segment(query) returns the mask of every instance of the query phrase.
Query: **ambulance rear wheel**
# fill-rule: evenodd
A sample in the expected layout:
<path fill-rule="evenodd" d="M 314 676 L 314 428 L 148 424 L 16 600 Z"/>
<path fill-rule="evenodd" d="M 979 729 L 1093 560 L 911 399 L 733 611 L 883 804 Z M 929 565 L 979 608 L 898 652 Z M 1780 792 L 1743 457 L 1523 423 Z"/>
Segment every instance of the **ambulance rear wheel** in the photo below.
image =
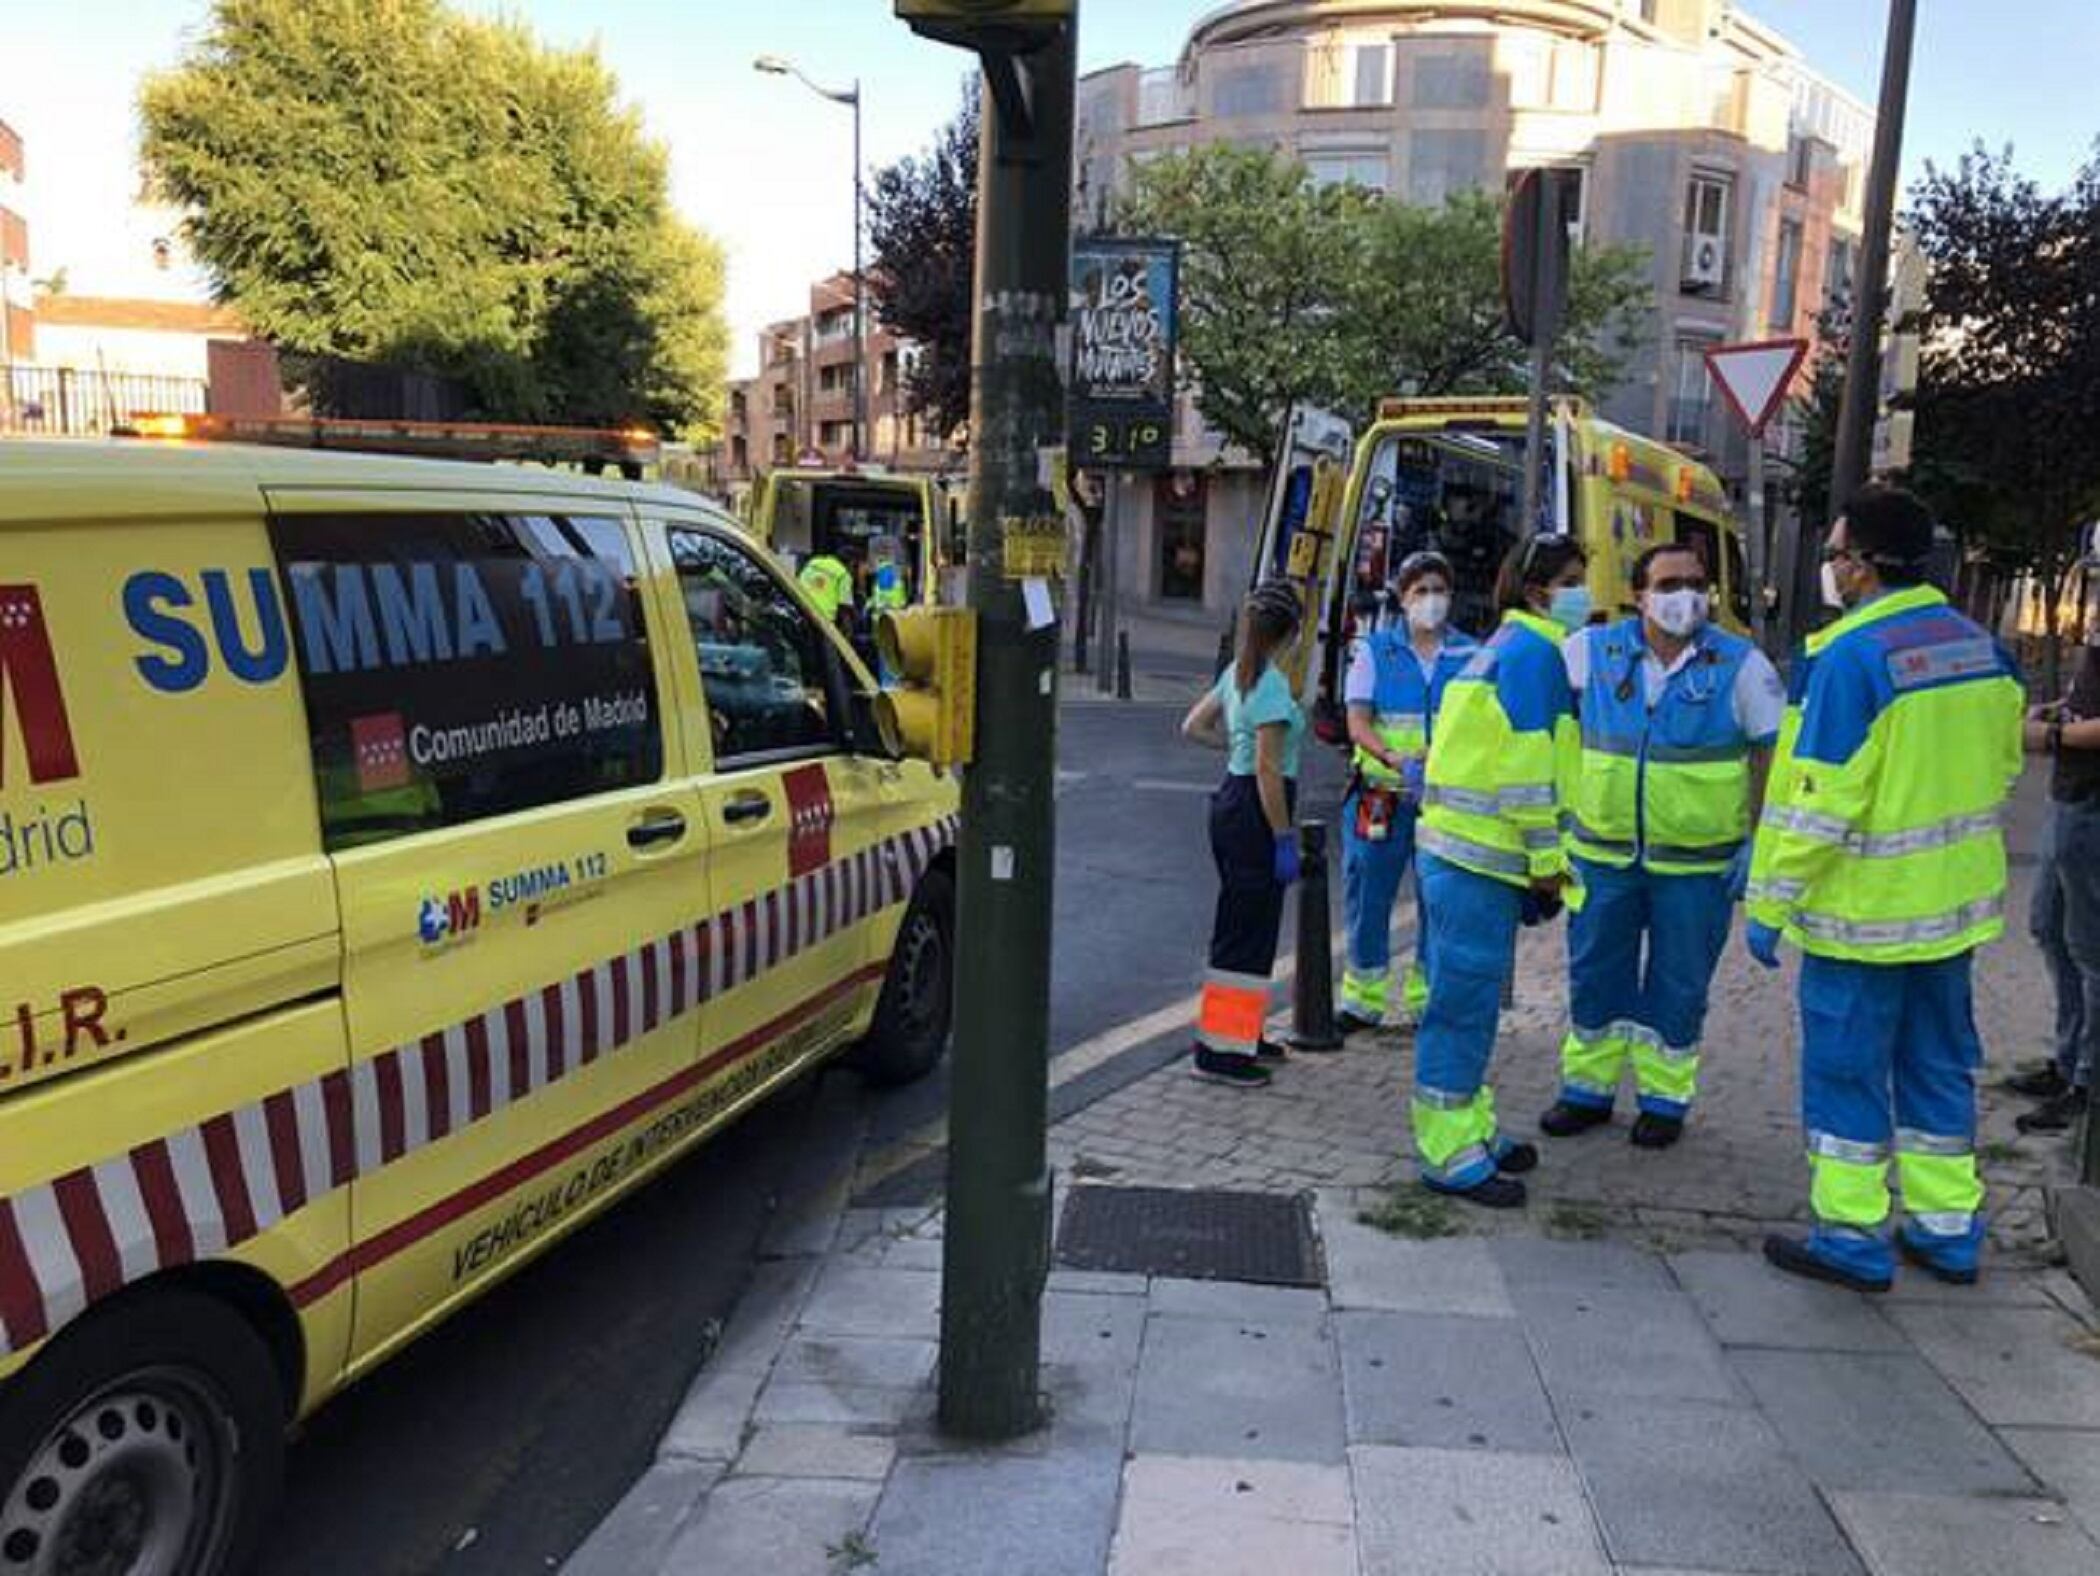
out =
<path fill-rule="evenodd" d="M 191 1291 L 168 1291 L 139 1298 L 87 1317 L 0 1390 L 0 1576 L 237 1576 L 251 1564 L 282 1479 L 286 1409 L 269 1349 L 248 1323 L 221 1303 Z"/>
<path fill-rule="evenodd" d="M 952 1015 L 955 898 L 952 881 L 944 871 L 934 870 L 924 875 L 897 936 L 871 1030 L 852 1054 L 851 1062 L 870 1082 L 885 1086 L 901 1085 L 928 1075 L 946 1052 Z"/>

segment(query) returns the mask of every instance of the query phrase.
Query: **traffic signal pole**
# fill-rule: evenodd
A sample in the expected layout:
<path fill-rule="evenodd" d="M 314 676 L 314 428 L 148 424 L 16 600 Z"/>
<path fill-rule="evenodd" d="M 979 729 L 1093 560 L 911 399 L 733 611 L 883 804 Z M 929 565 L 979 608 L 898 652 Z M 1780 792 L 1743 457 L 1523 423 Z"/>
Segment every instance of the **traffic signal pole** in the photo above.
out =
<path fill-rule="evenodd" d="M 1048 1267 L 1052 1187 L 1046 1152 L 1047 1084 L 1059 630 L 1054 617 L 1032 628 L 1020 570 L 1020 536 L 1064 532 L 1040 469 L 1040 451 L 1064 443 L 1065 397 L 1058 352 L 1069 292 L 1076 19 L 1031 54 L 987 54 L 975 281 L 968 602 L 978 619 L 978 722 L 974 761 L 965 772 L 959 859 L 959 912 L 939 1382 L 939 1422 L 951 1434 L 978 1439 L 1008 1439 L 1039 1426 L 1040 1299 Z"/>

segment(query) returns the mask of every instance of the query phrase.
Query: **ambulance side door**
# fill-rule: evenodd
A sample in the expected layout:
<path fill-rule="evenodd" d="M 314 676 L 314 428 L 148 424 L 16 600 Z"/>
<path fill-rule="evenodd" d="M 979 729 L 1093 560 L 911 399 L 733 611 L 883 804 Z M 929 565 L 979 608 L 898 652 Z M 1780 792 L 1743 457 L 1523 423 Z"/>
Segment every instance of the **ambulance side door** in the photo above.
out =
<path fill-rule="evenodd" d="M 697 1055 L 701 1009 L 694 925 L 708 912 L 707 821 L 693 784 L 675 770 L 680 743 L 655 665 L 637 532 L 622 499 L 519 494 L 346 494 L 273 492 L 271 528 L 291 613 L 327 844 L 340 897 L 356 1155 L 353 1370 L 366 1366 L 617 1193 L 656 1157 L 629 1140 L 681 1094 Z"/>
<path fill-rule="evenodd" d="M 652 555 L 659 553 L 675 577 L 676 621 L 684 619 L 667 657 L 689 694 L 686 765 L 698 778 L 711 855 L 717 969 L 701 1055 L 704 1077 L 730 1076 L 753 1093 L 840 1044 L 864 1023 L 881 978 L 872 940 L 877 916 L 900 900 L 904 871 L 897 843 L 884 837 L 900 767 L 853 753 L 850 690 L 855 681 L 843 652 L 778 563 L 704 516 L 653 506 L 644 508 Z"/>

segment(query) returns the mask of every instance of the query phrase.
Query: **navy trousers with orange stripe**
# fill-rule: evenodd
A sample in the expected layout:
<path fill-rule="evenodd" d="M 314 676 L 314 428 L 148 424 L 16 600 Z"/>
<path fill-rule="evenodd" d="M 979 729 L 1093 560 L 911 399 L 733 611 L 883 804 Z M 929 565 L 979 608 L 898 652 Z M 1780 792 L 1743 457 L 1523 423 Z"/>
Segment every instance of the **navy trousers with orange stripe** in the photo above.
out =
<path fill-rule="evenodd" d="M 1220 884 L 1214 918 L 1199 1036 L 1212 1050 L 1249 1056 L 1258 1051 L 1262 1021 L 1266 1018 L 1270 977 L 1278 947 L 1286 889 L 1274 879 L 1274 835 L 1262 810 L 1256 778 L 1229 774 L 1210 800 L 1210 839 Z M 1295 814 L 1296 782 L 1286 781 L 1286 801 Z"/>

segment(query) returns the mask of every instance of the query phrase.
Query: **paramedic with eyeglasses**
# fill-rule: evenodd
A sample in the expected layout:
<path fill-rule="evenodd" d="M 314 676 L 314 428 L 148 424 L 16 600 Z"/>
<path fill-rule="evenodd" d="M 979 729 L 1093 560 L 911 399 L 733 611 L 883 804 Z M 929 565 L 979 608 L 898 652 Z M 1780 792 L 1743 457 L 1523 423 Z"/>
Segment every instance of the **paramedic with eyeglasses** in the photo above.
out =
<path fill-rule="evenodd" d="M 1678 1142 L 1694 1099 L 1709 990 L 1747 880 L 1750 843 L 1785 706 L 1784 688 L 1775 667 L 1751 642 L 1712 625 L 1709 567 L 1689 544 L 1665 543 L 1644 550 L 1632 570 L 1639 615 L 1572 634 L 1562 649 L 1580 720 L 1581 762 L 1566 828 L 1577 878 L 1568 936 L 1571 1028 L 1563 1043 L 1561 1095 L 1540 1121 L 1548 1136 L 1570 1137 L 1610 1122 L 1624 1067 L 1631 1061 L 1639 1108 L 1630 1137 L 1638 1147 L 1660 1149 Z"/>

